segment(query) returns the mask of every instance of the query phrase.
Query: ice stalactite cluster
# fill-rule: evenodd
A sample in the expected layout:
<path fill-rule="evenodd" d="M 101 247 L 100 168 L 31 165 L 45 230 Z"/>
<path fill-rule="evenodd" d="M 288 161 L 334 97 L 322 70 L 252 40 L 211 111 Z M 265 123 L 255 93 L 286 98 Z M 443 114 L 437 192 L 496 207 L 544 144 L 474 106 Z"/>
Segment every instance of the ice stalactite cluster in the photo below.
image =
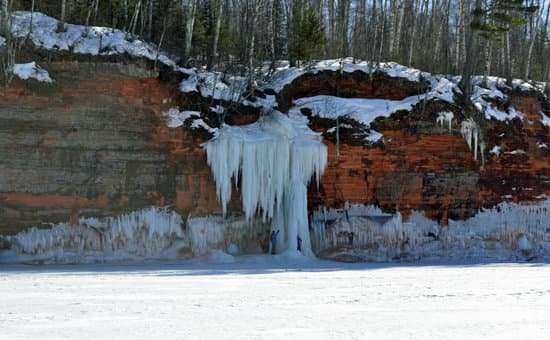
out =
<path fill-rule="evenodd" d="M 444 111 L 446 112 L 442 112 L 438 113 L 438 117 L 436 118 L 436 122 L 440 127 L 448 126 L 449 132 L 450 134 L 452 130 L 452 122 L 454 118 L 454 116 L 453 112 Z"/>
<path fill-rule="evenodd" d="M 525 205 L 510 203 L 502 203 L 491 209 L 480 211 L 476 216 L 464 221 L 449 220 L 449 226 L 441 226 L 435 221 L 428 219 L 418 212 L 412 212 L 407 221 L 402 221 L 400 214 L 391 215 L 383 213 L 375 207 L 348 206 L 343 209 L 320 209 L 314 212 L 312 218 L 312 242 L 315 253 L 330 257 L 351 255 L 355 258 L 366 260 L 387 260 L 397 257 L 413 258 L 434 257 L 461 257 L 514 259 L 518 256 L 533 256 L 550 257 L 550 199 L 537 204 Z"/>
<path fill-rule="evenodd" d="M 526 237 L 530 243 L 545 242 L 550 242 L 550 200 L 547 200 L 539 205 L 522 205 L 511 203 L 502 203 L 494 208 L 482 211 L 472 218 L 465 221 L 449 221 L 449 227 L 443 235 L 448 243 L 453 243 L 458 241 L 462 243 L 466 242 L 471 235 L 476 235 L 485 239 L 492 239 L 497 240 L 504 245 L 508 247 L 518 247 L 522 242 L 525 249 L 525 241 L 518 242 Z"/>
<path fill-rule="evenodd" d="M 78 262 L 90 262 L 108 260 L 154 259 L 175 258 L 179 247 L 188 246 L 182 227 L 182 220 L 178 214 L 158 208 L 148 208 L 117 217 L 106 218 L 102 220 L 94 218 L 81 218 L 76 226 L 63 223 L 54 225 L 50 228 L 44 229 L 33 228 L 5 238 L 12 245 L 11 249 L 0 254 L 0 260 L 21 262 L 26 260 L 30 261 L 63 262 L 71 263 Z"/>
<path fill-rule="evenodd" d="M 478 160 L 478 148 L 481 155 L 483 162 L 484 160 L 484 155 L 485 145 L 481 137 L 481 132 L 479 127 L 477 123 L 471 118 L 469 118 L 461 123 L 461 133 L 463 137 L 474 154 L 474 160 Z"/>
<path fill-rule="evenodd" d="M 307 208 L 307 186 L 314 175 L 318 184 L 327 162 L 327 148 L 321 141 L 319 136 L 309 129 L 303 116 L 296 114 L 289 117 L 275 111 L 268 115 L 262 116 L 258 122 L 245 126 L 225 126 L 219 131 L 219 135 L 205 144 L 208 161 L 213 173 L 217 188 L 217 196 L 223 208 L 224 217 L 227 212 L 227 205 L 231 197 L 232 183 L 236 186 L 240 183 L 243 208 L 247 221 L 260 214 L 263 221 L 271 221 L 272 230 L 280 230 L 280 239 L 285 239 L 288 249 L 296 249 L 298 235 L 303 239 L 303 253 L 310 254 Z"/>

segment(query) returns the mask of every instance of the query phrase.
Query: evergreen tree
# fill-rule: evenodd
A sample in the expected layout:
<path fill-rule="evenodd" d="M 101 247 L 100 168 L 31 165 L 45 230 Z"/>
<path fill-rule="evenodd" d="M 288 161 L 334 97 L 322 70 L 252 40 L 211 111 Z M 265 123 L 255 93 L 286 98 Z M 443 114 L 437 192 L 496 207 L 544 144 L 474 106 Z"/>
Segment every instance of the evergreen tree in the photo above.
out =
<path fill-rule="evenodd" d="M 524 5 L 524 0 L 499 0 L 489 1 L 485 6 L 481 0 L 476 0 L 475 6 L 472 15 L 470 35 L 466 49 L 466 58 L 460 86 L 463 92 L 463 98 L 466 105 L 470 104 L 471 84 L 471 78 L 475 65 L 478 61 L 479 57 L 478 52 L 478 36 L 488 39 L 494 38 L 504 34 L 506 35 L 505 43 L 506 47 L 505 54 L 505 71 L 509 83 L 511 83 L 512 73 L 511 69 L 509 31 L 514 27 L 518 27 L 528 23 L 527 18 L 538 10 L 539 6 L 532 6 Z"/>
<path fill-rule="evenodd" d="M 324 29 L 320 19 L 313 10 L 309 9 L 302 16 L 296 15 L 294 18 L 294 23 L 293 27 L 289 54 L 291 55 L 291 60 L 302 61 L 307 61 L 317 54 L 320 48 L 325 42 L 324 33 Z"/>

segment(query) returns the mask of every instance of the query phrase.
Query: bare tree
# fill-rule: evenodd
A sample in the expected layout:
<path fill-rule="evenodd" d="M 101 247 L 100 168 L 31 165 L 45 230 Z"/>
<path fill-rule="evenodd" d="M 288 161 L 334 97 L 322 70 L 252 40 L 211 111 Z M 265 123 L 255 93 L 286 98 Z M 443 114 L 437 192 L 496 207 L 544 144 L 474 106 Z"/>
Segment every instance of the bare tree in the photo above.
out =
<path fill-rule="evenodd" d="M 191 55 L 192 39 L 195 21 L 197 5 L 197 0 L 188 0 L 186 11 L 185 24 L 185 29 L 184 52 L 184 62 L 188 62 Z"/>

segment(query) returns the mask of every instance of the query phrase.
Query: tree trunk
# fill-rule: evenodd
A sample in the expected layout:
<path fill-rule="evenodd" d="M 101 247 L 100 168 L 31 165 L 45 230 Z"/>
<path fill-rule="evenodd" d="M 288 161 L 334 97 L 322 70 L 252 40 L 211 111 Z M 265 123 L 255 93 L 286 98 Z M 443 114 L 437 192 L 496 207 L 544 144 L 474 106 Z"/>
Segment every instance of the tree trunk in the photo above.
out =
<path fill-rule="evenodd" d="M 62 0 L 61 7 L 61 16 L 60 20 L 63 25 L 65 24 L 65 20 L 66 4 L 66 0 Z"/>
<path fill-rule="evenodd" d="M 99 0 L 95 0 L 94 5 L 94 24 L 98 23 L 97 22 L 97 18 L 99 7 Z"/>
<path fill-rule="evenodd" d="M 217 62 L 218 58 L 218 50 L 219 38 L 221 27 L 222 18 L 223 12 L 223 0 L 217 0 L 217 7 L 216 20 L 213 40 L 210 59 L 207 66 L 208 71 L 209 69 L 210 71 Z"/>
<path fill-rule="evenodd" d="M 471 82 L 471 77 L 474 70 L 474 64 L 477 58 L 477 33 L 474 29 L 470 29 L 468 36 L 466 48 L 466 59 L 464 65 L 464 69 L 462 74 L 462 78 L 459 85 L 463 92 L 463 97 L 464 103 L 467 107 L 471 105 L 471 100 L 470 98 L 472 89 Z M 480 14 L 473 15 L 472 23 L 477 27 L 481 21 Z M 476 0 L 475 7 L 477 9 L 482 9 L 482 4 L 481 0 Z M 476 11 L 476 13 L 480 13 L 481 11 Z"/>
<path fill-rule="evenodd" d="M 399 62 L 400 52 L 401 36 L 402 32 L 402 28 L 405 12 L 405 3 L 402 1 L 400 1 L 398 6 L 399 6 L 398 14 L 396 31 L 395 38 L 395 49 L 394 53 L 396 54 L 398 59 L 397 59 Z"/>
<path fill-rule="evenodd" d="M 511 59 L 510 38 L 510 31 L 508 30 L 505 35 L 505 72 L 507 85 L 510 86 L 512 85 L 512 66 Z"/>
<path fill-rule="evenodd" d="M 252 26 L 250 30 L 250 41 L 248 55 L 248 73 L 249 71 L 248 84 L 250 93 L 249 94 L 251 97 L 254 93 L 254 61 L 255 41 L 256 29 L 259 9 L 263 7 L 263 0 L 254 0 L 252 8 L 251 19 Z"/>
<path fill-rule="evenodd" d="M 128 0 L 123 0 L 123 5 L 124 17 L 124 21 L 123 30 L 126 31 L 128 30 L 128 24 L 129 26 L 128 18 L 129 20 L 128 11 Z"/>
<path fill-rule="evenodd" d="M 411 34 L 409 47 L 408 64 L 410 66 L 412 66 L 413 55 L 415 44 L 417 24 L 417 19 L 418 7 L 417 7 L 419 3 L 415 0 L 413 0 L 412 7 L 411 7 L 413 11 L 412 16 L 412 32 Z"/>
<path fill-rule="evenodd" d="M 190 0 L 187 8 L 186 15 L 186 19 L 184 47 L 184 57 L 183 59 L 186 64 L 189 61 L 191 53 L 192 41 L 193 32 L 196 13 L 196 0 Z"/>
<path fill-rule="evenodd" d="M 537 28 L 540 18 L 538 14 L 534 20 L 533 17 L 530 21 L 530 26 L 529 24 L 530 32 L 530 42 L 526 58 L 526 63 L 525 68 L 524 75 L 523 79 L 527 81 L 530 75 L 531 61 L 533 50 L 537 36 Z M 548 28 L 547 26 L 546 29 Z"/>
<path fill-rule="evenodd" d="M 35 4 L 35 0 L 32 0 L 31 5 L 31 14 L 29 28 L 29 35 L 31 35 L 33 30 L 33 20 Z"/>
<path fill-rule="evenodd" d="M 6 37 L 8 36 L 9 28 L 9 0 L 2 0 L 1 17 L 1 29 L 0 33 Z"/>
<path fill-rule="evenodd" d="M 147 9 L 148 11 L 147 30 L 147 36 L 149 41 L 153 40 L 152 39 L 152 34 L 153 14 L 153 0 L 148 0 L 148 5 Z"/>
<path fill-rule="evenodd" d="M 462 1 L 458 1 L 458 10 L 456 19 L 455 38 L 455 60 L 454 67 L 456 74 L 460 68 L 461 52 L 461 42 L 463 26 L 464 15 L 463 14 L 464 9 L 464 5 Z"/>

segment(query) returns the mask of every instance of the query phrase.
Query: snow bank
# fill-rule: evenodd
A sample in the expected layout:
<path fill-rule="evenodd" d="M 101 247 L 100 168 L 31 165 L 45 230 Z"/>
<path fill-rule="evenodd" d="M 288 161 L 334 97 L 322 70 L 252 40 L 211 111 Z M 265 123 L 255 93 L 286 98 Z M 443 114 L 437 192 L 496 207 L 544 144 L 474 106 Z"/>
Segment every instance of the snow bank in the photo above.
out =
<path fill-rule="evenodd" d="M 101 220 L 94 218 L 81 218 L 76 226 L 63 223 L 54 225 L 48 229 L 39 229 L 35 227 L 12 236 L 4 237 L 13 247 L 8 251 L 0 252 L 0 262 L 12 262 L 39 261 L 61 263 L 75 263 L 105 261 L 114 261 L 140 259 L 171 259 L 177 257 L 178 249 L 188 244 L 182 229 L 182 221 L 180 216 L 173 212 L 158 208 L 149 208 L 116 217 L 112 217 Z"/>
<path fill-rule="evenodd" d="M 24 80 L 30 79 L 34 79 L 40 82 L 51 83 L 53 82 L 47 71 L 43 69 L 34 62 L 30 62 L 25 64 L 15 64 L 13 69 L 13 73 L 21 79 Z"/>
<path fill-rule="evenodd" d="M 289 249 L 296 249 L 296 237 L 301 234 L 306 252 L 309 247 L 309 241 L 307 217 L 307 185 L 314 174 L 318 183 L 327 162 L 327 149 L 316 134 L 309 129 L 303 116 L 297 114 L 287 117 L 277 111 L 262 117 L 259 121 L 251 125 L 235 127 L 225 126 L 219 130 L 219 135 L 205 144 L 207 158 L 215 179 L 218 199 L 222 206 L 224 217 L 227 211 L 227 205 L 231 197 L 231 180 L 236 184 L 240 181 L 243 210 L 247 220 L 259 213 L 264 221 L 272 220 L 272 230 L 281 230 L 281 238 L 286 238 Z"/>
<path fill-rule="evenodd" d="M 52 50 L 69 51 L 73 53 L 106 56 L 127 54 L 134 57 L 156 60 L 168 66 L 175 67 L 175 62 L 164 53 L 158 51 L 158 47 L 139 39 L 133 39 L 129 33 L 119 30 L 106 27 L 100 27 L 65 24 L 65 31 L 57 32 L 59 21 L 42 13 L 34 12 L 17 11 L 12 14 L 12 33 L 17 37 L 22 38 L 28 36 L 36 47 Z M 32 33 L 28 34 L 32 15 Z"/>

